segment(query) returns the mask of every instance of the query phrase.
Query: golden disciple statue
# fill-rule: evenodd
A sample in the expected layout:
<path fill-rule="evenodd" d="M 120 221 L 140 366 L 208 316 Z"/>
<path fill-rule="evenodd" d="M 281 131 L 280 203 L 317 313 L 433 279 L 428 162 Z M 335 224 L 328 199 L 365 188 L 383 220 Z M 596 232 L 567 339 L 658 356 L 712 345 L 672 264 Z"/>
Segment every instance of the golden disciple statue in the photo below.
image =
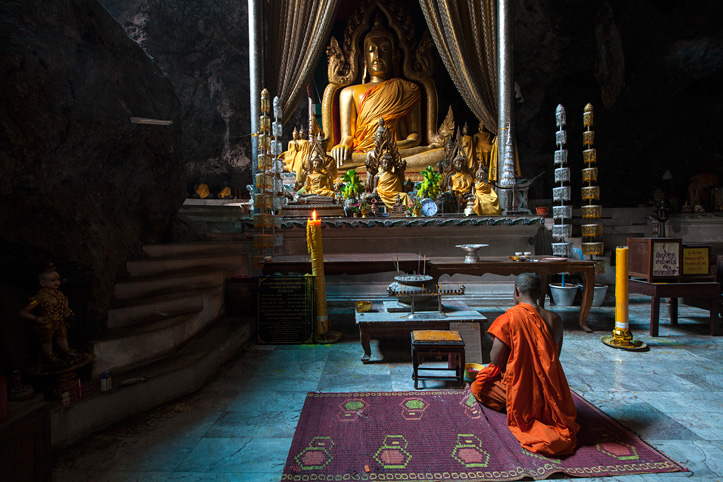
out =
<path fill-rule="evenodd" d="M 480 166 L 489 166 L 491 161 L 490 156 L 492 149 L 492 147 L 495 136 L 487 130 L 485 124 L 481 121 L 479 125 L 479 132 L 475 135 L 474 140 L 475 158 L 479 163 Z M 495 158 L 494 162 L 496 162 Z"/>
<path fill-rule="evenodd" d="M 296 182 L 301 183 L 302 179 L 302 174 L 304 163 L 308 158 L 311 151 L 311 144 L 309 140 L 302 137 L 295 126 L 293 133 L 293 138 L 288 145 L 288 150 L 284 152 L 281 156 L 284 162 L 286 170 L 296 173 Z"/>
<path fill-rule="evenodd" d="M 380 168 L 380 173 L 375 176 L 373 194 L 377 195 L 389 210 L 393 208 L 398 198 L 403 206 L 408 206 L 411 201 L 408 194 L 404 190 L 403 179 L 404 173 L 395 173 L 391 155 L 387 153 L 382 156 Z"/>
<path fill-rule="evenodd" d="M 477 215 L 500 215 L 502 211 L 500 207 L 498 196 L 487 181 L 489 176 L 488 169 L 481 165 L 475 174 L 474 194 L 475 198 L 474 210 Z"/>
<path fill-rule="evenodd" d="M 462 133 L 461 142 L 461 150 L 465 152 L 463 154 L 466 161 L 466 166 L 468 170 L 473 170 L 476 164 L 476 159 L 477 161 L 474 139 L 469 133 L 469 129 L 467 123 L 465 123 Z"/>
<path fill-rule="evenodd" d="M 334 184 L 334 180 L 323 167 L 324 163 L 322 158 L 316 152 L 311 160 L 311 169 L 306 175 L 304 186 L 298 193 L 304 195 L 320 195 L 330 197 L 335 197 Z"/>
<path fill-rule="evenodd" d="M 339 99 L 339 114 L 341 126 L 341 142 L 332 148 L 331 155 L 336 161 L 339 168 L 352 159 L 352 152 L 367 152 L 374 147 L 373 135 L 377 127 L 379 118 L 383 116 L 385 124 L 394 135 L 398 148 L 402 149 L 418 146 L 420 142 L 420 106 L 421 94 L 420 89 L 415 83 L 393 77 L 396 57 L 393 35 L 381 26 L 377 18 L 374 26 L 364 39 L 363 49 L 365 70 L 370 76 L 370 82 L 346 87 L 341 91 Z"/>

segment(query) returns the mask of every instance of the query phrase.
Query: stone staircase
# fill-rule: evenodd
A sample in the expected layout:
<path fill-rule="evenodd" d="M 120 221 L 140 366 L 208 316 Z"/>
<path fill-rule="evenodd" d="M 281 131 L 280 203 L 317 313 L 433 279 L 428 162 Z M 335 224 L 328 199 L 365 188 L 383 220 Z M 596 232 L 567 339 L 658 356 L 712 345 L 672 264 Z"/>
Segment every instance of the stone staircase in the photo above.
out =
<path fill-rule="evenodd" d="M 218 367 L 236 354 L 243 344 L 252 338 L 255 312 L 232 318 L 225 316 L 225 284 L 228 277 L 249 274 L 249 255 L 244 242 L 209 242 L 203 243 L 156 245 L 143 247 L 147 258 L 129 261 L 127 265 L 130 278 L 116 285 L 104 336 L 91 343 L 95 360 L 85 396 L 66 407 L 54 407 L 51 417 L 53 446 L 67 444 L 93 431 L 198 389 L 215 371 Z M 99 392 L 99 375 L 110 369 L 114 388 L 108 392 Z M 134 385 L 120 386 L 121 382 L 134 379 L 146 381 Z"/>

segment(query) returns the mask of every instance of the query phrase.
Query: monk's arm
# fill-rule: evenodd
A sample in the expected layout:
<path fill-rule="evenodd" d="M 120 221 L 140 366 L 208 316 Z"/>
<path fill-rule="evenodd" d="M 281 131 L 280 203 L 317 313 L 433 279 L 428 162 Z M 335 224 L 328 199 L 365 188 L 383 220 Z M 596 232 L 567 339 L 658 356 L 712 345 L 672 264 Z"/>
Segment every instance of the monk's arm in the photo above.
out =
<path fill-rule="evenodd" d="M 490 362 L 495 365 L 501 368 L 505 367 L 510 353 L 510 349 L 505 343 L 501 341 L 497 338 L 494 338 L 492 347 L 490 353 Z"/>

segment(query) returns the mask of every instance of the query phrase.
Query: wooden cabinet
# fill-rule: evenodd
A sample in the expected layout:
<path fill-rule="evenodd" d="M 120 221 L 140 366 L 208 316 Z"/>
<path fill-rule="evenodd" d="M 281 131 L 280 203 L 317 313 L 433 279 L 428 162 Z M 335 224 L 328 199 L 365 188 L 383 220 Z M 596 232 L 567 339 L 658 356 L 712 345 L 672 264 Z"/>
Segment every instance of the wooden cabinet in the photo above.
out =
<path fill-rule="evenodd" d="M 628 275 L 632 277 L 641 278 L 647 282 L 678 281 L 681 275 L 682 245 L 682 239 L 660 238 L 628 238 Z"/>
<path fill-rule="evenodd" d="M 52 482 L 52 460 L 50 426 L 50 415 L 49 404 L 39 397 L 28 401 L 10 403 L 9 418 L 0 424 L 0 481 L 25 482 Z"/>

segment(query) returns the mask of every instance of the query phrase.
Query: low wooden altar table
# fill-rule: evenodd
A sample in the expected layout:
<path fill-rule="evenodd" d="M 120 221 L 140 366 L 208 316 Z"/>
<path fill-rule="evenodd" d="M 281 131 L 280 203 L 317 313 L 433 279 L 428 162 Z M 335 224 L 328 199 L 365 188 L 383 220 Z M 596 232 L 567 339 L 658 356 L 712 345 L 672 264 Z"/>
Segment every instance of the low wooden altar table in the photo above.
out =
<path fill-rule="evenodd" d="M 678 320 L 678 297 L 705 298 L 709 299 L 710 319 L 710 333 L 714 336 L 720 335 L 719 320 L 719 302 L 721 294 L 721 284 L 717 282 L 656 283 L 651 283 L 640 280 L 630 279 L 628 283 L 629 292 L 651 296 L 651 309 L 650 336 L 657 337 L 659 333 L 659 314 L 661 297 L 670 297 L 670 318 L 671 324 L 676 325 Z"/>
<path fill-rule="evenodd" d="M 538 274 L 542 282 L 542 293 L 540 303 L 543 307 L 548 287 L 550 275 L 562 273 L 581 274 L 583 279 L 584 288 L 579 317 L 579 326 L 588 333 L 593 331 L 587 326 L 586 319 L 592 306 L 595 278 L 595 261 L 570 260 L 564 261 L 542 261 L 543 257 L 533 257 L 531 261 L 518 262 L 512 261 L 505 257 L 480 257 L 480 261 L 473 263 L 465 263 L 463 257 L 439 257 L 428 260 L 428 272 L 436 282 L 442 274 L 454 275 L 455 273 L 480 276 L 484 274 L 513 275 L 529 272 Z"/>
<path fill-rule="evenodd" d="M 450 322 L 471 322 L 480 324 L 480 347 L 484 336 L 483 325 L 487 319 L 477 311 L 471 310 L 465 304 L 458 302 L 452 302 L 444 304 L 446 308 L 444 314 L 437 311 L 419 311 L 413 314 L 407 311 L 393 312 L 387 311 L 382 304 L 375 304 L 372 311 L 363 313 L 355 312 L 355 320 L 359 329 L 362 348 L 364 353 L 361 358 L 362 363 L 369 363 L 371 352 L 370 342 L 371 338 L 378 338 L 384 336 L 410 336 L 411 332 L 417 330 L 449 330 Z"/>

